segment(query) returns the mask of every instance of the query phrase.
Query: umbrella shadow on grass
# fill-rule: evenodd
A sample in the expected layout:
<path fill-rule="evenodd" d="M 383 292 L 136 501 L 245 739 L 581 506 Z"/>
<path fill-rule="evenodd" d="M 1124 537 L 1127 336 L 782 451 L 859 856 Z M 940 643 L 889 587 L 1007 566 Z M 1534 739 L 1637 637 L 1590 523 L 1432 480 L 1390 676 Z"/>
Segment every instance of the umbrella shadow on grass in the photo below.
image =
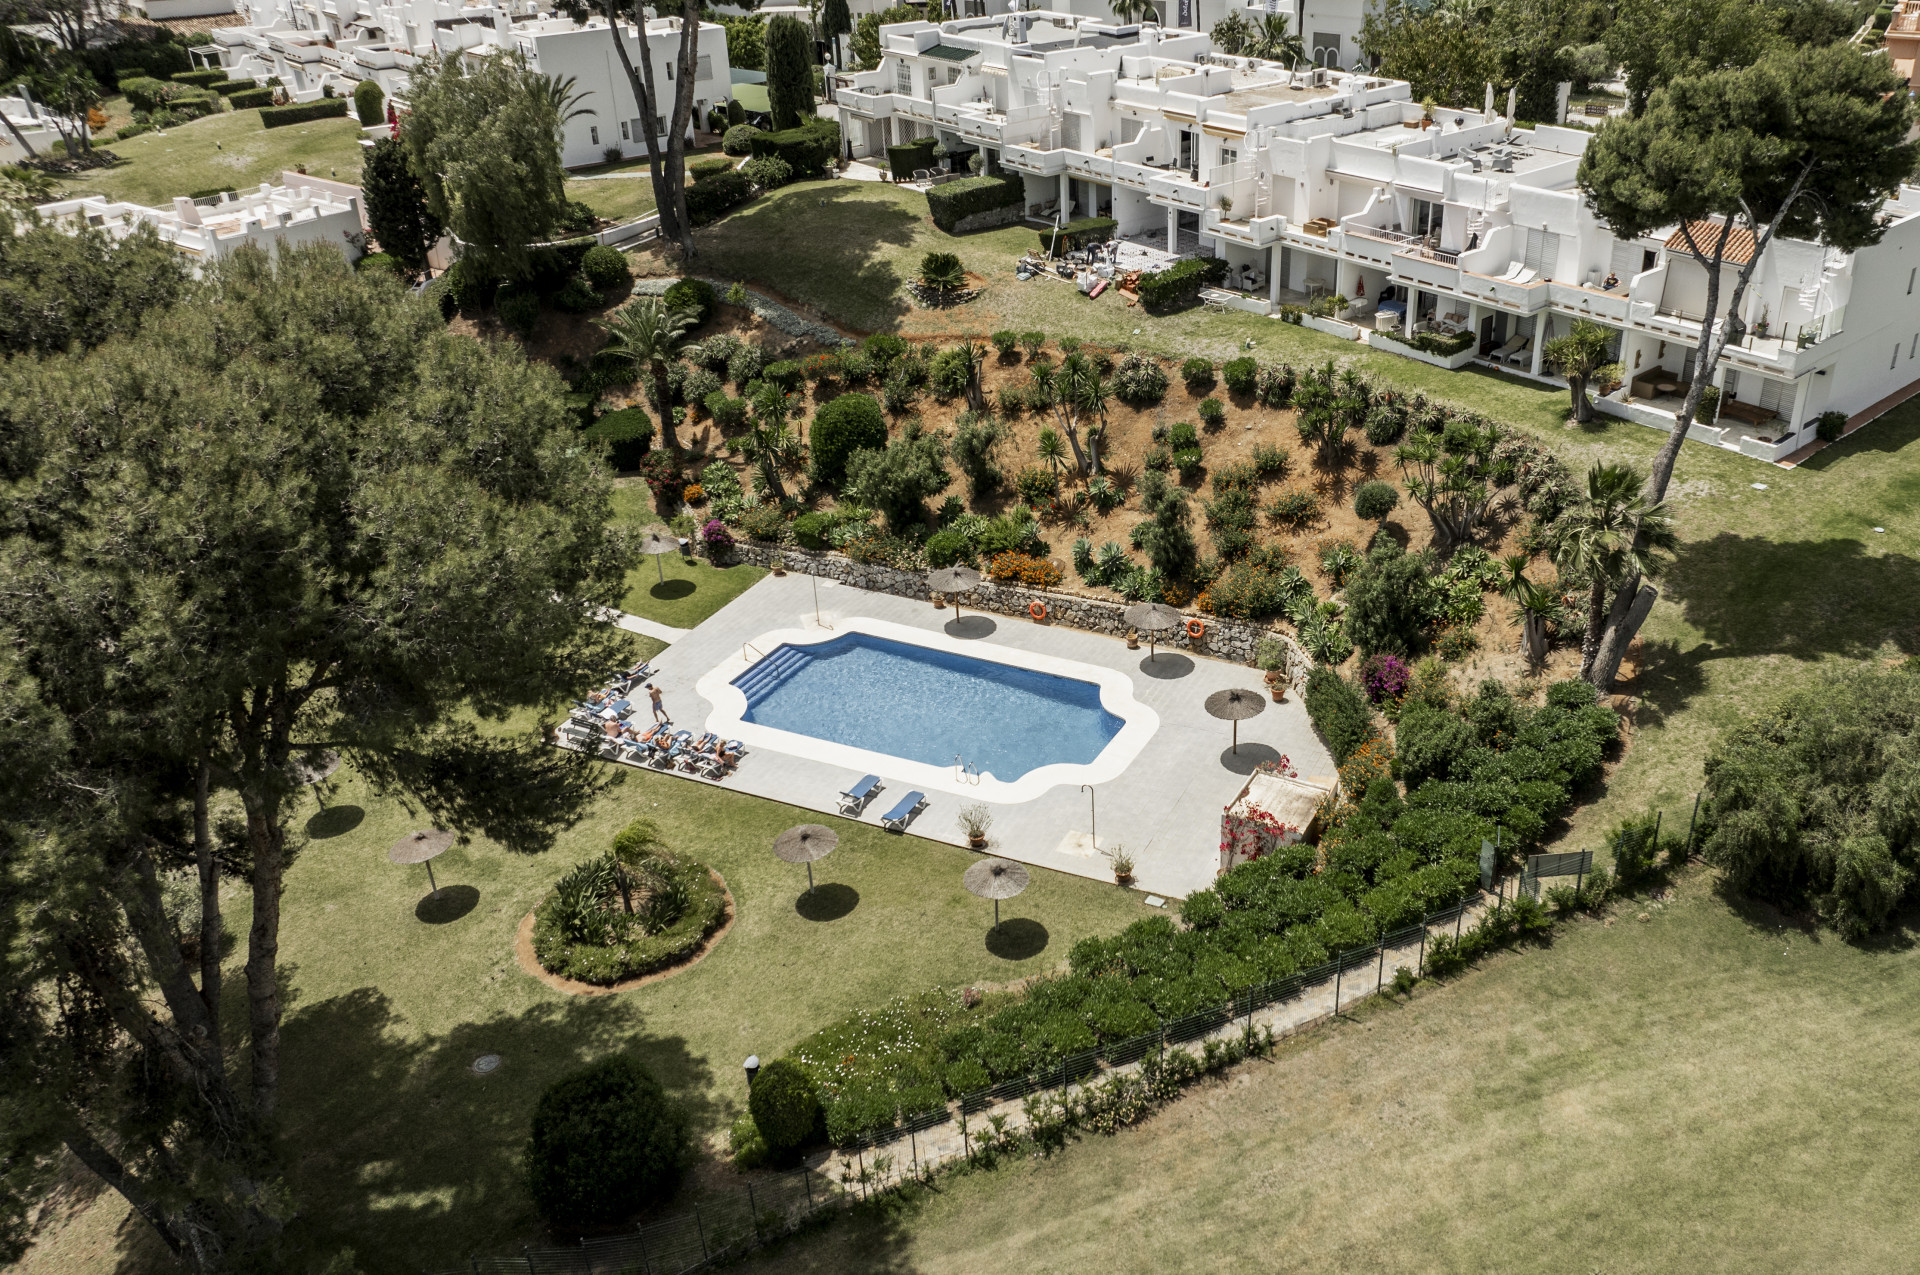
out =
<path fill-rule="evenodd" d="M 1047 946 L 1050 936 L 1043 924 L 1029 918 L 1008 918 L 989 930 L 985 942 L 988 951 L 994 956 L 1011 961 L 1023 961 L 1039 955 Z"/>
<path fill-rule="evenodd" d="M 306 832 L 310 839 L 320 840 L 343 835 L 358 827 L 365 817 L 365 812 L 360 806 L 348 804 L 325 807 L 310 817 L 306 824 Z"/>
<path fill-rule="evenodd" d="M 471 913 L 479 903 L 480 893 L 473 885 L 456 884 L 440 888 L 437 893 L 425 896 L 416 904 L 415 915 L 419 921 L 432 925 L 441 925 L 455 921 Z"/>
<path fill-rule="evenodd" d="M 860 900 L 859 893 L 851 886 L 841 883 L 822 883 L 810 891 L 804 892 L 796 899 L 795 910 L 805 920 L 820 922 L 837 920 L 849 914 L 857 907 Z"/>
<path fill-rule="evenodd" d="M 670 579 L 663 581 L 659 581 L 648 587 L 648 592 L 651 597 L 661 600 L 677 600 L 691 595 L 697 587 L 694 581 L 686 579 Z"/>

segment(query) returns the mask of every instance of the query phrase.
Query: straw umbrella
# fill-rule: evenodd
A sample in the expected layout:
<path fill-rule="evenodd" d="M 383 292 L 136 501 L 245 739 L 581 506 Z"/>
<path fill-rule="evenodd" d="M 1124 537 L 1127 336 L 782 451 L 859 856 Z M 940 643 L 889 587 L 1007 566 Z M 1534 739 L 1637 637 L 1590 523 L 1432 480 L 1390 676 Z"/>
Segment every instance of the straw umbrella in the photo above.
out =
<path fill-rule="evenodd" d="M 1256 716 L 1266 708 L 1264 697 L 1255 692 L 1241 689 L 1229 689 L 1216 692 L 1208 697 L 1205 703 L 1206 711 L 1214 717 L 1233 721 L 1233 752 L 1237 755 L 1237 721 Z"/>
<path fill-rule="evenodd" d="M 824 858 L 836 848 L 839 840 L 837 833 L 824 825 L 797 825 L 780 834 L 772 845 L 777 858 L 790 863 L 806 864 L 809 881 L 808 894 L 814 890 L 811 862 Z"/>
<path fill-rule="evenodd" d="M 928 577 L 930 593 L 954 593 L 955 618 L 959 619 L 959 608 L 958 595 L 977 586 L 981 578 L 979 571 L 963 566 L 951 566 L 930 571 Z"/>
<path fill-rule="evenodd" d="M 431 888 L 430 897 L 437 897 L 438 891 L 430 861 L 450 847 L 455 839 L 454 834 L 445 830 L 433 829 L 413 832 L 404 837 L 390 849 L 388 857 L 395 864 L 408 865 L 418 863 L 426 865 Z"/>
<path fill-rule="evenodd" d="M 994 929 L 1000 925 L 999 908 L 1000 900 L 1017 896 L 1029 885 L 1030 878 L 1026 867 L 1016 862 L 1000 858 L 990 857 L 977 860 L 964 872 L 963 883 L 968 891 L 980 897 L 994 900 L 995 916 Z"/>
<path fill-rule="evenodd" d="M 1178 628 L 1183 618 L 1179 611 L 1162 602 L 1143 602 L 1130 607 L 1123 615 L 1128 626 L 1149 632 L 1150 658 L 1157 659 L 1156 632 Z"/>
<path fill-rule="evenodd" d="M 678 538 L 657 529 L 650 529 L 641 538 L 639 545 L 639 552 L 656 556 L 656 564 L 660 582 L 664 583 L 664 571 L 662 555 L 671 552 L 679 552 L 681 548 Z"/>

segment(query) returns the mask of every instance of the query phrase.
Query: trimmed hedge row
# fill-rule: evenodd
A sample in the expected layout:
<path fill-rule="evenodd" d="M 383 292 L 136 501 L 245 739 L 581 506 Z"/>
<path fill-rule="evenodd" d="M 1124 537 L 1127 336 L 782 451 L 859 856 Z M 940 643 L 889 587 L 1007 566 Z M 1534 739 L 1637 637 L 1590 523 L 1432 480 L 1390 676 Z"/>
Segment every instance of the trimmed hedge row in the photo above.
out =
<path fill-rule="evenodd" d="M 751 182 L 742 174 L 736 171 L 712 175 L 687 188 L 686 204 L 689 220 L 697 226 L 713 221 L 738 205 L 752 198 L 753 190 Z"/>
<path fill-rule="evenodd" d="M 1102 242 L 1110 237 L 1117 228 L 1117 221 L 1109 217 L 1090 217 L 1071 222 L 1061 227 L 1041 231 L 1039 237 L 1042 251 L 1050 254 L 1063 248 L 1070 249 L 1082 246 L 1090 242 Z"/>
<path fill-rule="evenodd" d="M 932 151 L 937 142 L 934 137 L 916 139 L 908 143 L 886 148 L 889 171 L 896 180 L 908 177 L 917 169 L 931 168 L 933 164 Z"/>
<path fill-rule="evenodd" d="M 758 133 L 751 140 L 752 155 L 762 158 L 778 158 L 789 165 L 795 177 L 818 176 L 837 158 L 840 139 L 838 125 L 822 121 L 786 130 Z"/>
<path fill-rule="evenodd" d="M 1227 268 L 1226 260 L 1215 258 L 1188 258 L 1177 262 L 1166 270 L 1141 274 L 1138 286 L 1138 293 L 1142 304 L 1150 308 L 1169 308 L 1194 302 L 1202 288 L 1215 285 L 1224 280 Z"/>
<path fill-rule="evenodd" d="M 234 110 L 271 107 L 275 90 L 268 88 L 250 88 L 243 91 L 233 93 L 228 96 L 228 100 Z"/>
<path fill-rule="evenodd" d="M 211 69 L 176 72 L 169 77 L 173 82 L 192 85 L 201 88 L 212 88 L 215 84 L 227 81 L 228 75 L 224 69 L 215 68 Z"/>
<path fill-rule="evenodd" d="M 261 109 L 261 120 L 264 128 L 275 128 L 327 118 L 345 117 L 348 109 L 348 98 L 323 98 L 312 102 L 278 107 L 269 107 Z"/>
<path fill-rule="evenodd" d="M 933 187 L 927 191 L 928 210 L 936 226 L 949 234 L 954 233 L 957 225 L 967 217 L 1005 207 L 1025 203 L 1025 181 L 1012 173 L 973 177 Z"/>

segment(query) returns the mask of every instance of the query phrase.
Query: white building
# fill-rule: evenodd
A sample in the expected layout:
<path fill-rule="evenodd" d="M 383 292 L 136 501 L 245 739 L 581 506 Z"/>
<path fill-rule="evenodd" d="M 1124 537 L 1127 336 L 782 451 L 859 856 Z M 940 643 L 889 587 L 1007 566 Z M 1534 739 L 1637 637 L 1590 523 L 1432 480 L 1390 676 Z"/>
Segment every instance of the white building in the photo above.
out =
<path fill-rule="evenodd" d="M 55 142 L 63 140 L 49 113 L 37 102 L 21 93 L 0 98 L 0 113 L 4 113 L 11 127 L 0 129 L 0 164 L 14 164 L 31 157 L 16 138 L 16 133 L 25 140 L 35 156 L 46 156 Z"/>
<path fill-rule="evenodd" d="M 1707 281 L 1671 228 L 1641 241 L 1619 241 L 1589 213 L 1575 178 L 1590 132 L 1556 126 L 1517 131 L 1488 98 L 1480 107 L 1437 109 L 1428 121 L 1404 82 L 1322 68 L 1299 71 L 1213 52 L 1206 34 L 1116 24 L 1057 11 L 884 27 L 882 66 L 836 80 L 843 132 L 855 156 L 878 154 L 887 144 L 937 134 L 953 148 L 980 147 L 993 165 L 1025 176 L 1028 215 L 1051 222 L 1097 214 L 1114 217 L 1120 238 L 1187 255 L 1202 252 L 1227 259 L 1234 304 L 1261 314 L 1335 295 L 1351 299 L 1345 324 L 1317 324 L 1392 351 L 1456 367 L 1472 360 L 1551 380 L 1541 349 L 1582 317 L 1609 328 L 1626 375 L 1601 408 L 1664 430 L 1691 380 Z M 1906 187 L 1887 206 L 1884 242 L 1851 255 L 1794 240 L 1773 243 L 1745 298 L 1746 334 L 1714 372 L 1724 405 L 1717 425 L 1693 427 L 1695 438 L 1773 460 L 1811 441 L 1814 418 L 1827 409 L 1858 415 L 1920 377 L 1920 189 Z M 1472 333 L 1469 349 L 1440 360 L 1387 334 Z"/>
<path fill-rule="evenodd" d="M 604 19 L 594 18 L 583 26 L 555 13 L 550 0 L 507 0 L 462 4 L 439 0 L 250 0 L 248 25 L 209 31 L 210 44 L 195 50 L 199 60 L 260 81 L 276 76 L 298 102 L 320 97 L 325 89 L 346 97 L 362 79 L 374 79 L 388 96 L 405 100 L 408 75 L 420 59 L 430 55 L 482 57 L 504 49 L 520 49 L 535 69 L 555 78 L 573 77 L 584 107 L 594 113 L 568 122 L 562 140 L 562 162 L 570 167 L 602 162 L 609 147 L 631 154 L 644 154 L 643 122 Z M 694 121 L 730 99 L 731 87 L 724 26 L 702 22 L 699 27 Z M 646 31 L 656 91 L 670 104 L 679 46 L 678 19 L 652 19 Z M 638 36 L 630 22 L 620 24 L 635 69 L 641 66 Z M 655 132 L 663 141 L 667 120 L 656 116 Z"/>
<path fill-rule="evenodd" d="M 58 226 L 91 226 L 117 239 L 126 237 L 142 226 L 151 226 L 163 242 L 170 244 L 198 268 L 227 257 L 242 246 L 254 245 L 274 254 L 280 245 L 330 244 L 351 262 L 362 256 L 360 200 L 339 183 L 274 187 L 263 182 L 256 190 L 195 199 L 176 197 L 170 209 L 159 209 L 92 196 L 41 205 L 34 210 L 42 221 Z"/>

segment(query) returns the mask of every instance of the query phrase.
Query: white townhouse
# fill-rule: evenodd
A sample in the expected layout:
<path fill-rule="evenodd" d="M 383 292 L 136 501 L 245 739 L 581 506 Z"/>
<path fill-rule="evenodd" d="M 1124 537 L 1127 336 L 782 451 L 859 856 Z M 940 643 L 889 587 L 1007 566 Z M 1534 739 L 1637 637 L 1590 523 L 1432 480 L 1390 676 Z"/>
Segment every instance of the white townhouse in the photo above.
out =
<path fill-rule="evenodd" d="M 208 32 L 211 43 L 194 51 L 200 61 L 223 67 L 234 77 L 279 78 L 296 101 L 311 101 L 328 89 L 347 97 L 361 80 L 374 79 L 388 96 L 405 100 L 408 75 L 420 59 L 430 55 L 482 57 L 511 48 L 523 52 L 533 68 L 556 78 L 572 77 L 588 114 L 567 122 L 562 139 L 562 163 L 571 167 L 603 162 L 605 150 L 617 147 L 629 155 L 645 153 L 645 126 L 603 17 L 580 24 L 554 10 L 551 0 L 486 0 L 461 4 L 442 0 L 250 0 L 249 24 Z M 695 121 L 731 98 L 731 78 L 724 27 L 716 23 L 699 23 L 695 88 Z M 678 20 L 653 18 L 647 21 L 646 34 L 656 90 L 670 102 L 680 41 Z M 638 34 L 629 21 L 619 28 L 635 67 L 642 65 Z M 667 119 L 656 113 L 653 129 L 664 140 Z"/>
<path fill-rule="evenodd" d="M 1319 324 L 1402 354 L 1411 348 L 1385 335 L 1472 334 L 1447 367 L 1475 361 L 1550 380 L 1543 347 L 1584 317 L 1608 329 L 1625 375 L 1600 403 L 1611 413 L 1667 429 L 1694 375 L 1691 352 L 1703 318 L 1706 276 L 1683 252 L 1677 226 L 1642 240 L 1618 240 L 1590 213 L 1575 181 L 1589 131 L 1548 125 L 1522 131 L 1496 110 L 1491 88 L 1479 108 L 1436 108 L 1429 119 L 1404 82 L 1326 68 L 1295 69 L 1215 52 L 1207 35 L 1044 10 L 883 28 L 879 68 L 838 78 L 836 100 L 851 153 L 860 157 L 915 137 L 938 135 L 954 150 L 980 148 L 993 166 L 1025 176 L 1028 216 L 1048 223 L 1094 215 L 1114 217 L 1119 238 L 1183 254 L 1206 253 L 1228 261 L 1230 303 L 1260 313 L 1333 295 L 1349 299 L 1345 324 Z M 1905 187 L 1886 207 L 1884 241 L 1853 255 L 1790 239 L 1771 244 L 1744 301 L 1745 333 L 1714 372 L 1723 408 L 1714 426 L 1694 426 L 1692 437 L 1772 461 L 1804 445 L 1823 410 L 1858 415 L 1920 379 L 1920 188 Z"/>
<path fill-rule="evenodd" d="M 195 199 L 175 197 L 170 208 L 159 209 L 92 196 L 43 204 L 34 210 L 41 222 L 75 231 L 86 225 L 119 240 L 145 225 L 189 261 L 196 274 L 207 263 L 224 259 L 243 246 L 257 246 L 272 254 L 282 245 L 327 244 L 339 250 L 350 263 L 362 256 L 363 227 L 358 188 L 284 173 L 290 184 L 276 187 L 264 182 L 255 189 Z"/>

